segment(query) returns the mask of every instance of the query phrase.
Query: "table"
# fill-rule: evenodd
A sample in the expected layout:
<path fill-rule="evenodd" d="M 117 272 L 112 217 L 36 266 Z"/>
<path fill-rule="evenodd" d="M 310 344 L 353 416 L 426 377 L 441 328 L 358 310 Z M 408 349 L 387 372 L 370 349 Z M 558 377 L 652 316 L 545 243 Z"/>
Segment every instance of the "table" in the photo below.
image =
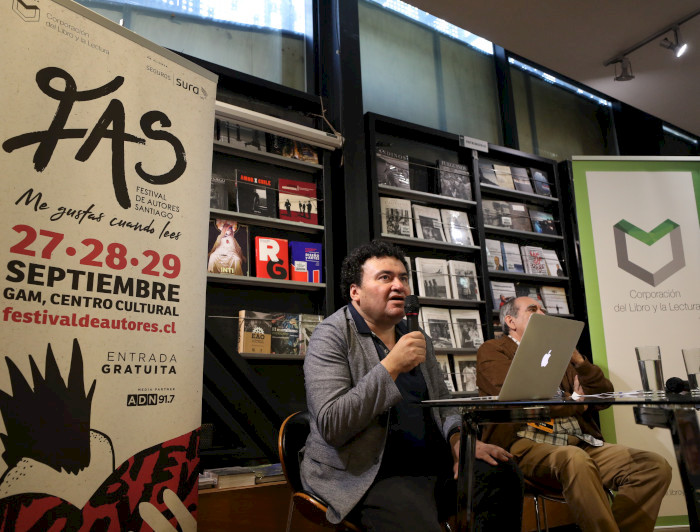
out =
<path fill-rule="evenodd" d="M 577 404 L 614 406 L 619 405 L 634 406 L 635 422 L 651 427 L 666 428 L 670 430 L 684 490 L 691 530 L 700 530 L 700 429 L 697 418 L 696 409 L 700 403 L 700 395 L 680 394 L 641 394 L 634 395 L 611 394 L 605 397 L 591 398 L 578 398 Z M 458 407 L 462 412 L 462 432 L 458 483 L 458 496 L 457 531 L 472 531 L 474 526 L 472 504 L 474 473 L 475 448 L 480 425 L 498 423 L 522 423 L 550 419 L 550 406 L 573 404 L 571 398 L 555 398 L 548 400 L 500 402 L 486 399 L 452 398 L 451 399 L 429 400 L 420 403 L 426 407 Z"/>

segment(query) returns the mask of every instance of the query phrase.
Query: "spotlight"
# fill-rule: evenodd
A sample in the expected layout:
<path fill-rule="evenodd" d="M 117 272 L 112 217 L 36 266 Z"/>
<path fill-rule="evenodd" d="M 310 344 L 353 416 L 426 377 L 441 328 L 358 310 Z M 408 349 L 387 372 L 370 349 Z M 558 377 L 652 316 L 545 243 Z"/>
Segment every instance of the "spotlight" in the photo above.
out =
<path fill-rule="evenodd" d="M 617 66 L 615 66 L 615 72 L 614 81 L 628 81 L 634 79 L 635 77 L 632 71 L 631 63 L 628 57 L 624 56 L 619 62 L 621 66 L 620 72 L 621 73 L 617 74 Z M 617 62 L 614 64 L 617 65 Z"/>
<path fill-rule="evenodd" d="M 686 51 L 688 46 L 682 39 L 680 35 L 680 30 L 677 25 L 673 30 L 675 41 L 674 42 L 667 38 L 664 38 L 660 43 L 661 46 L 668 49 L 673 51 L 677 57 L 681 57 Z"/>

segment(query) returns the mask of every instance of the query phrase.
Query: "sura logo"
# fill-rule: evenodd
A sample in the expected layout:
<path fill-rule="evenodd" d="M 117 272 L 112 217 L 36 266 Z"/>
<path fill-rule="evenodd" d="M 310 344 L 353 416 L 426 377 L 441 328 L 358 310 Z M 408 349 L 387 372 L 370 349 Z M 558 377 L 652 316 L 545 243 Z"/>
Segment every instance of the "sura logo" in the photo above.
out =
<path fill-rule="evenodd" d="M 681 227 L 676 223 L 668 219 L 664 221 L 649 232 L 643 230 L 622 218 L 613 228 L 618 267 L 637 278 L 655 287 L 682 269 L 685 265 L 685 260 L 682 240 Z M 627 236 L 635 238 L 650 247 L 667 235 L 670 239 L 671 257 L 667 263 L 656 271 L 652 272 L 638 264 L 632 262 L 629 258 L 627 243 Z"/>
<path fill-rule="evenodd" d="M 188 82 L 179 77 L 175 79 L 176 86 L 180 87 L 185 90 L 199 96 L 203 99 L 207 99 L 208 95 L 207 91 L 203 88 Z"/>

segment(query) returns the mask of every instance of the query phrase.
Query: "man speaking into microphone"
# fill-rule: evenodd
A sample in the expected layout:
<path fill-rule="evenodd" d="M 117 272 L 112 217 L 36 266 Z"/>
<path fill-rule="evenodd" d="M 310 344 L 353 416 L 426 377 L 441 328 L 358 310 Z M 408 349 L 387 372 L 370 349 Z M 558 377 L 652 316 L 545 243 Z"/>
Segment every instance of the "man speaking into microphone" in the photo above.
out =
<path fill-rule="evenodd" d="M 441 530 L 440 522 L 455 510 L 460 418 L 456 409 L 419 407 L 422 400 L 449 397 L 430 338 L 417 328 L 414 315 L 417 308 L 409 308 L 410 331 L 404 319 L 406 298 L 410 295 L 405 255 L 398 247 L 374 240 L 354 250 L 343 262 L 341 272 L 341 290 L 349 304 L 330 316 L 317 327 L 310 341 L 304 364 L 305 382 L 311 429 L 304 451 L 301 472 L 303 487 L 328 502 L 327 518 L 334 524 L 348 518 L 370 531 L 418 530 L 425 532 Z M 522 476 L 509 453 L 497 446 L 477 442 L 474 508 L 477 530 L 487 531 L 520 530 L 522 511 Z"/>

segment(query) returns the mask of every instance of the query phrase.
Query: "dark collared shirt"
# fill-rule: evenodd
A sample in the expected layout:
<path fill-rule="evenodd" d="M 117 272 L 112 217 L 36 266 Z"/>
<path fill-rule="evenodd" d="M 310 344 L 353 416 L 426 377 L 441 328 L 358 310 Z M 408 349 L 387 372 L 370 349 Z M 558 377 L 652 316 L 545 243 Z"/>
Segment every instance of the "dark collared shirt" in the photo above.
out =
<path fill-rule="evenodd" d="M 419 366 L 408 372 L 399 374 L 395 382 L 403 398 L 401 402 L 390 409 L 389 418 L 389 431 L 381 466 L 377 479 L 398 475 L 437 475 L 442 467 L 450 467 L 450 462 L 445 462 L 445 452 L 449 458 L 449 449 L 428 409 L 419 405 L 420 401 L 429 399 L 427 386 Z M 347 305 L 360 335 L 371 335 L 380 360 L 384 359 L 390 350 L 386 346 L 372 331 L 352 303 Z M 396 341 L 408 332 L 406 321 L 401 321 L 395 326 Z"/>

